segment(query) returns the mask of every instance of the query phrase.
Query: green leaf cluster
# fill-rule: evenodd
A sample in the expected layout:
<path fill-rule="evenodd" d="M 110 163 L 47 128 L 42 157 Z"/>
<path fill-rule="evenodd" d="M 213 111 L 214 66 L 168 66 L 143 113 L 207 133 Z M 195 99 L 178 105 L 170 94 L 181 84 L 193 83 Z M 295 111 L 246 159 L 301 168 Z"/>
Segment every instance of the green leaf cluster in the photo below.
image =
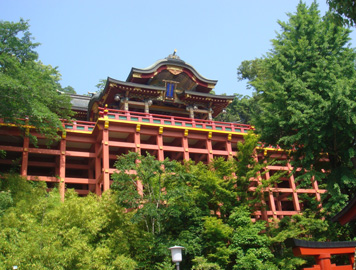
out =
<path fill-rule="evenodd" d="M 57 131 L 63 128 L 60 119 L 69 119 L 73 115 L 69 96 L 60 94 L 61 87 L 59 81 L 61 76 L 56 68 L 38 61 L 38 55 L 35 49 L 40 43 L 34 43 L 29 28 L 28 22 L 22 19 L 18 22 L 0 21 L 0 101 L 2 105 L 0 111 L 0 117 L 11 123 L 21 125 L 27 124 L 35 127 L 40 133 L 45 134 L 49 140 L 57 138 Z"/>
<path fill-rule="evenodd" d="M 332 13 L 333 19 L 336 23 L 340 23 L 351 26 L 354 26 L 356 22 L 356 5 L 355 1 L 351 0 L 326 0 L 329 5 L 329 10 L 334 13 Z"/>

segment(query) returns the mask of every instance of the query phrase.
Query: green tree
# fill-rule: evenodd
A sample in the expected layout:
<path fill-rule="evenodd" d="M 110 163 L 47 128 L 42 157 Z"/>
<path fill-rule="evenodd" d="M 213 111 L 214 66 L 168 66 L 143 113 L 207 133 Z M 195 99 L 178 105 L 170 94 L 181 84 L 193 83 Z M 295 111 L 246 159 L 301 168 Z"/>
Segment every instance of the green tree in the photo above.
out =
<path fill-rule="evenodd" d="M 343 193 L 350 194 L 356 182 L 353 173 L 353 161 L 356 155 L 354 148 L 356 125 L 356 102 L 355 81 L 356 77 L 355 64 L 356 55 L 354 50 L 348 47 L 349 36 L 350 30 L 335 25 L 330 16 L 320 17 L 317 5 L 314 1 L 309 8 L 303 3 L 299 3 L 296 14 L 289 14 L 289 22 L 279 22 L 282 30 L 272 42 L 274 48 L 263 59 L 259 60 L 257 76 L 247 77 L 253 79 L 249 82 L 256 90 L 256 95 L 258 99 L 258 109 L 253 116 L 253 123 L 261 136 L 261 141 L 274 145 L 279 144 L 282 148 L 293 150 L 294 161 L 309 171 L 318 170 L 317 164 L 324 155 L 328 155 L 331 174 L 328 175 L 328 189 L 332 197 L 330 201 L 334 211 L 338 211 L 347 198 Z M 323 169 L 330 169 L 324 165 Z"/>
<path fill-rule="evenodd" d="M 236 122 L 244 124 L 250 124 L 251 116 L 251 111 L 253 108 L 253 99 L 246 95 L 247 96 L 238 95 L 240 94 L 235 94 L 235 97 L 233 101 L 226 109 L 226 113 L 221 113 L 214 119 L 215 121 L 232 122 Z"/>
<path fill-rule="evenodd" d="M 97 85 L 96 83 L 95 87 L 97 88 L 97 91 L 95 92 L 99 93 L 103 91 L 105 87 L 107 80 L 105 79 L 100 79 L 98 83 Z"/>
<path fill-rule="evenodd" d="M 62 91 L 67 94 L 77 94 L 74 88 L 73 87 L 68 85 L 69 86 L 67 86 L 63 88 L 61 88 L 61 92 Z"/>
<path fill-rule="evenodd" d="M 137 227 L 129 221 L 131 214 L 125 214 L 125 211 L 114 203 L 116 199 L 114 194 L 109 193 L 100 198 L 95 195 L 90 195 L 84 198 L 79 197 L 73 190 L 67 191 L 65 203 L 61 202 L 59 194 L 57 190 L 47 193 L 45 189 L 23 179 L 24 182 L 20 182 L 26 192 L 20 192 L 27 195 L 16 199 L 16 203 L 3 214 L 0 219 L 0 247 L 1 251 L 0 258 L 0 269 L 11 269 L 13 265 L 17 265 L 20 269 L 126 269 L 136 269 L 137 264 L 130 254 L 138 254 L 140 248 L 149 249 L 143 244 L 144 236 Z M 18 193 L 16 186 L 10 186 L 10 194 Z"/>
<path fill-rule="evenodd" d="M 0 111 L 0 118 L 12 123 L 21 125 L 25 123 L 23 119 L 28 119 L 27 124 L 33 126 L 41 133 L 46 134 L 46 137 L 50 139 L 57 138 L 57 130 L 62 128 L 60 118 L 69 119 L 72 114 L 69 96 L 60 94 L 57 90 L 61 88 L 59 83 L 60 75 L 56 68 L 41 63 L 38 59 L 38 55 L 34 49 L 40 44 L 31 42 L 33 39 L 29 30 L 29 26 L 28 22 L 22 19 L 18 22 L 14 22 L 0 21 L 0 100 L 2 105 Z"/>
<path fill-rule="evenodd" d="M 330 12 L 331 11 L 335 13 L 333 15 L 336 22 L 340 22 L 345 24 L 347 25 L 354 26 L 356 22 L 356 4 L 354 0 L 326 0 L 329 5 Z"/>

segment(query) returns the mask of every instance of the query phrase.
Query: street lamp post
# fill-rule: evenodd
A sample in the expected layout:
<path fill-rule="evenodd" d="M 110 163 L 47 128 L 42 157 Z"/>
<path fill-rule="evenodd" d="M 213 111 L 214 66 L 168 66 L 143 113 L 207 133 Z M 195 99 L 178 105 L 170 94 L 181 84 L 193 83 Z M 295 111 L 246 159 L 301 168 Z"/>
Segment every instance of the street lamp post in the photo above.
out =
<path fill-rule="evenodd" d="M 175 263 L 176 263 L 176 269 L 179 270 L 180 268 L 179 269 L 179 264 L 182 260 L 182 250 L 185 248 L 181 246 L 174 246 L 169 248 L 171 250 L 172 262 Z"/>

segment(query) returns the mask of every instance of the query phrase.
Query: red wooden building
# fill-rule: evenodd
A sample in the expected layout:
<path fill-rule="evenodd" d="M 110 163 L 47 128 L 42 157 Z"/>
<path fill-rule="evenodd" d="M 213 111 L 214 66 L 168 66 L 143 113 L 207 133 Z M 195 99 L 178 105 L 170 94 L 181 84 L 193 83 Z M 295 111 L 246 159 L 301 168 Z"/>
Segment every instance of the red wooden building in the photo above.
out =
<path fill-rule="evenodd" d="M 93 192 L 99 195 L 110 188 L 110 176 L 114 171 L 114 165 L 117 155 L 135 151 L 145 155 L 147 152 L 161 160 L 168 158 L 180 161 L 189 160 L 207 163 L 215 157 L 232 158 L 236 155 L 237 144 L 252 127 L 237 123 L 214 122 L 212 118 L 223 112 L 234 97 L 211 94 L 217 81 L 204 78 L 190 65 L 180 59 L 175 53 L 145 69 L 132 68 L 125 82 L 109 78 L 103 91 L 90 97 L 77 95 L 72 95 L 72 103 L 76 116 L 76 122 L 64 122 L 65 131 L 61 135 L 61 140 L 53 144 L 48 148 L 43 137 L 29 127 L 28 132 L 38 137 L 38 147 L 34 146 L 26 135 L 15 126 L 7 123 L 0 123 L 0 149 L 7 152 L 6 159 L 0 159 L 0 168 L 3 172 L 15 161 L 19 162 L 21 173 L 26 179 L 47 181 L 49 188 L 59 184 L 63 199 L 66 188 L 74 188 L 80 194 L 84 195 Z M 327 191 L 318 188 L 318 182 L 312 180 L 309 187 L 298 188 L 294 175 L 289 174 L 273 187 L 262 190 L 266 195 L 267 209 L 254 213 L 252 218 L 280 218 L 298 213 L 302 210 L 303 202 L 300 195 L 306 194 L 321 202 L 321 194 Z M 268 172 L 260 176 L 266 178 L 281 170 L 291 172 L 293 168 L 286 161 L 287 156 L 281 149 L 271 148 L 260 148 L 257 159 L 262 157 L 268 153 L 277 160 L 276 164 L 268 167 Z M 251 179 L 250 190 L 256 189 L 260 179 Z"/>

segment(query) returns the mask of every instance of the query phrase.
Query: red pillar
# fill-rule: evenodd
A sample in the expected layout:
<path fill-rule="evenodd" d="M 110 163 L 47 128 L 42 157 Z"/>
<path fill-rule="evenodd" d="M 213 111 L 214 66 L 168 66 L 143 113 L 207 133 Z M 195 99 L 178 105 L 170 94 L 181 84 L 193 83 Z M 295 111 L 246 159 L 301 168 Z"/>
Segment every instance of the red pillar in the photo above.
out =
<path fill-rule="evenodd" d="M 66 154 L 66 142 L 65 138 L 62 137 L 62 139 L 60 143 L 60 149 L 59 168 L 59 180 L 60 178 L 59 188 L 61 200 L 64 201 L 65 195 L 65 180 Z"/>
<path fill-rule="evenodd" d="M 108 131 L 109 125 L 109 121 L 105 121 L 105 125 L 103 130 L 102 143 L 102 155 L 103 175 L 103 189 L 104 193 L 106 191 L 110 188 L 110 184 L 109 165 L 109 129 Z"/>
<path fill-rule="evenodd" d="M 29 142 L 29 138 L 26 133 L 24 138 L 23 147 L 22 159 L 21 174 L 23 176 L 27 176 L 28 162 L 28 156 Z"/>
<path fill-rule="evenodd" d="M 159 161 L 163 161 L 164 159 L 164 153 L 163 136 L 163 127 L 159 127 L 159 129 L 157 137 L 157 141 L 156 141 L 158 148 L 158 156 L 157 158 Z"/>
<path fill-rule="evenodd" d="M 268 221 L 268 216 L 266 208 L 266 202 L 264 198 L 263 189 L 261 192 L 261 219 L 267 221 Z M 258 185 L 262 185 L 262 179 L 261 174 L 259 171 L 256 176 L 257 178 Z M 258 161 L 258 156 L 255 150 L 254 154 L 254 158 L 257 163 Z"/>
<path fill-rule="evenodd" d="M 91 179 L 95 179 L 94 174 L 95 162 L 91 159 L 89 159 L 88 164 L 88 178 Z M 88 190 L 91 192 L 95 192 L 95 187 L 92 186 L 94 185 L 89 185 Z"/>
<path fill-rule="evenodd" d="M 321 208 L 322 207 L 321 200 L 321 196 L 319 192 L 318 182 L 316 181 L 314 176 L 313 175 L 311 179 L 313 188 L 315 190 L 316 198 L 317 201 L 320 202 L 318 206 Z"/>
<path fill-rule="evenodd" d="M 317 256 L 317 264 L 319 265 L 321 270 L 331 270 L 331 255 L 329 254 L 319 254 L 321 255 Z"/>
<path fill-rule="evenodd" d="M 189 146 L 188 139 L 187 135 L 188 137 L 188 132 L 190 131 L 186 130 L 184 131 L 184 135 L 182 139 L 183 153 L 183 159 L 187 161 L 189 161 L 190 157 L 189 156 Z"/>
<path fill-rule="evenodd" d="M 208 160 L 207 160 L 209 164 L 213 159 L 213 155 L 212 142 L 211 140 L 212 134 L 210 131 L 208 134 L 208 138 L 206 140 L 206 147 L 208 151 Z"/>
<path fill-rule="evenodd" d="M 349 261 L 350 265 L 354 266 L 352 265 L 354 265 L 355 257 L 355 253 L 353 254 L 349 254 Z"/>
<path fill-rule="evenodd" d="M 227 139 L 226 142 L 226 150 L 228 153 L 228 157 L 229 159 L 233 158 L 232 154 L 232 150 L 231 139 L 232 135 L 230 134 L 229 134 Z"/>
<path fill-rule="evenodd" d="M 292 188 L 293 192 L 292 194 L 293 200 L 294 210 L 299 211 L 301 210 L 299 202 L 299 200 L 298 196 L 294 179 L 294 175 L 292 173 L 291 175 L 292 169 L 290 163 L 287 163 L 287 164 L 289 171 L 288 173 L 290 174 L 289 178 L 290 188 Z"/>
<path fill-rule="evenodd" d="M 135 151 L 139 154 L 141 154 L 140 141 L 140 129 L 141 125 L 139 123 L 136 127 L 136 133 L 135 131 L 134 135 Z"/>
<path fill-rule="evenodd" d="M 102 171 L 101 160 L 99 154 L 100 146 L 99 142 L 96 142 L 95 145 L 95 151 L 96 155 L 95 160 L 95 177 L 96 181 L 95 188 L 95 193 L 99 196 L 101 196 L 102 192 L 101 191 L 101 186 L 100 182 L 101 182 Z"/>

